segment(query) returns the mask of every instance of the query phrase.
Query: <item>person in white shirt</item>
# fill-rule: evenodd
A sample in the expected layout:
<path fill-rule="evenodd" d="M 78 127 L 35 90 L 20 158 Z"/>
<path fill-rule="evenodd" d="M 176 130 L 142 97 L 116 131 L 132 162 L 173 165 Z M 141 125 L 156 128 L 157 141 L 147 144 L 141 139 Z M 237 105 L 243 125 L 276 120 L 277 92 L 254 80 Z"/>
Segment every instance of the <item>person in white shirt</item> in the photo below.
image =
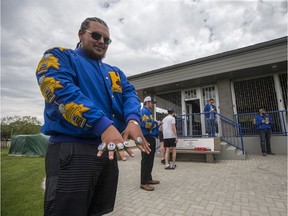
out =
<path fill-rule="evenodd" d="M 174 112 L 175 111 L 171 108 L 168 109 L 168 114 L 163 120 L 163 133 L 165 152 L 165 169 L 175 169 L 176 165 L 176 145 L 178 141 L 177 137 L 176 122 L 175 118 L 173 116 Z M 170 147 L 172 150 L 172 161 L 171 165 L 169 162 L 170 156 Z"/>

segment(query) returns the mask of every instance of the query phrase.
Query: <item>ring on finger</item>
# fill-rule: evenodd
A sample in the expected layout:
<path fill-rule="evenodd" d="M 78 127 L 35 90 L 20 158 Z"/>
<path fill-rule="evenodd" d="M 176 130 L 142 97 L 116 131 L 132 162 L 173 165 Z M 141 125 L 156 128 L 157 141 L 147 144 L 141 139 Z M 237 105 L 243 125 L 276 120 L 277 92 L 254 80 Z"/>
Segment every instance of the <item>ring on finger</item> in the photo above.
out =
<path fill-rule="evenodd" d="M 106 144 L 105 143 L 101 143 L 98 147 L 98 150 L 101 151 L 105 151 L 106 147 Z"/>
<path fill-rule="evenodd" d="M 110 151 L 114 151 L 116 147 L 117 146 L 113 143 L 109 143 L 107 146 L 107 149 Z"/>
<path fill-rule="evenodd" d="M 141 145 L 142 143 L 142 138 L 140 137 L 138 137 L 135 142 L 137 145 Z"/>
<path fill-rule="evenodd" d="M 125 148 L 129 148 L 130 147 L 130 143 L 128 141 L 124 141 L 123 144 Z"/>
<path fill-rule="evenodd" d="M 119 150 L 123 150 L 124 148 L 124 144 L 120 143 L 117 144 L 117 149 Z"/>

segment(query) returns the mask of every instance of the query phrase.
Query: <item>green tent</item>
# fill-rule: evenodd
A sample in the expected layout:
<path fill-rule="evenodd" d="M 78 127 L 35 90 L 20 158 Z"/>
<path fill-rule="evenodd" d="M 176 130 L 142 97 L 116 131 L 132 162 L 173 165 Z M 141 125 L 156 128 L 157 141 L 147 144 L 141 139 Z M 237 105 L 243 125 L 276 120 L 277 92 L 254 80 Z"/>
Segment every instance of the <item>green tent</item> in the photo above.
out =
<path fill-rule="evenodd" d="M 43 156 L 45 155 L 47 150 L 48 142 L 49 137 L 42 134 L 34 134 L 32 135 L 18 135 L 12 136 L 10 149 L 9 150 L 9 155 L 20 156 Z"/>

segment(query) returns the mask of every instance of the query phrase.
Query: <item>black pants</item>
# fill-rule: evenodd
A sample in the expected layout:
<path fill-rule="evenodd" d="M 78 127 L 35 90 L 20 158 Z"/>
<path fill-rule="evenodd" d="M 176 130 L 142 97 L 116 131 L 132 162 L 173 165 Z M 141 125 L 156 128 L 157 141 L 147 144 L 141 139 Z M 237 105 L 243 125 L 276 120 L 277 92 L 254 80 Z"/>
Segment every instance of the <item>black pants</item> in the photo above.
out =
<path fill-rule="evenodd" d="M 271 142 L 270 144 L 271 135 L 272 131 L 270 130 L 259 130 L 260 138 L 261 149 L 262 153 L 271 153 Z"/>
<path fill-rule="evenodd" d="M 116 194 L 118 178 L 118 166 L 116 156 L 116 154 L 111 162 L 108 158 L 107 150 L 104 155 L 100 157 L 96 156 L 98 151 L 97 146 L 80 143 L 49 143 L 46 155 L 46 187 L 44 205 L 44 216 L 99 216 L 113 211 Z"/>
<path fill-rule="evenodd" d="M 149 181 L 152 180 L 152 172 L 154 161 L 155 152 L 156 146 L 156 139 L 153 137 L 149 136 L 145 136 L 145 138 L 150 145 L 151 150 L 150 154 L 148 154 L 141 152 L 142 157 L 141 164 L 141 184 L 149 184 Z"/>

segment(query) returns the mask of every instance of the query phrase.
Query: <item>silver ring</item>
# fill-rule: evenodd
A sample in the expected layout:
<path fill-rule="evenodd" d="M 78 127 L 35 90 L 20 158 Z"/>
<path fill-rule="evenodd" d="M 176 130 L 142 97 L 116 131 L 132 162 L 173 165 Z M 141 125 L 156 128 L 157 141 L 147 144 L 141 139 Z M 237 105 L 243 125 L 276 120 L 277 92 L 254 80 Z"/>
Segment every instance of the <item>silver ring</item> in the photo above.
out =
<path fill-rule="evenodd" d="M 98 147 L 99 152 L 100 151 L 104 151 L 106 148 L 106 144 L 105 143 L 101 143 Z"/>
<path fill-rule="evenodd" d="M 117 146 L 118 151 L 119 150 L 123 150 L 124 149 L 124 145 L 122 143 L 118 143 Z"/>
<path fill-rule="evenodd" d="M 116 147 L 117 146 L 113 143 L 109 143 L 107 146 L 107 149 L 110 151 L 114 151 Z"/>
<path fill-rule="evenodd" d="M 137 145 L 141 145 L 142 143 L 142 138 L 140 137 L 139 136 L 135 142 Z"/>
<path fill-rule="evenodd" d="M 128 141 L 124 141 L 123 144 L 125 148 L 129 148 L 130 147 L 130 143 Z"/>

